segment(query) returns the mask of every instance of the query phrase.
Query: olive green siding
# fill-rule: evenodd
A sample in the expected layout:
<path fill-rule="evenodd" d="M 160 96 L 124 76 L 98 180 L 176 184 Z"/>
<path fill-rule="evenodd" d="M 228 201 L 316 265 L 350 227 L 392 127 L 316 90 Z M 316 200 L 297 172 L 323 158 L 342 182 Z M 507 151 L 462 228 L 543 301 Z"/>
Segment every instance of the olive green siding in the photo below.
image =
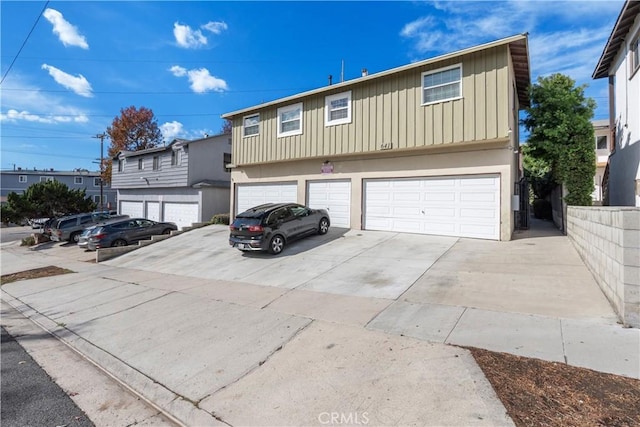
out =
<path fill-rule="evenodd" d="M 365 81 L 354 80 L 353 84 L 284 103 L 233 117 L 233 162 L 236 166 L 309 158 L 366 153 L 388 150 L 394 151 L 472 142 L 491 141 L 508 138 L 514 100 L 508 99 L 514 95 L 512 89 L 513 73 L 510 68 L 508 44 L 495 47 Z M 462 98 L 428 105 L 422 105 L 422 72 L 433 70 L 462 63 Z M 352 90 L 352 123 L 325 127 L 325 96 Z M 303 102 L 303 134 L 277 138 L 277 107 Z M 258 135 L 244 138 L 242 134 L 243 117 L 260 112 L 260 130 Z"/>

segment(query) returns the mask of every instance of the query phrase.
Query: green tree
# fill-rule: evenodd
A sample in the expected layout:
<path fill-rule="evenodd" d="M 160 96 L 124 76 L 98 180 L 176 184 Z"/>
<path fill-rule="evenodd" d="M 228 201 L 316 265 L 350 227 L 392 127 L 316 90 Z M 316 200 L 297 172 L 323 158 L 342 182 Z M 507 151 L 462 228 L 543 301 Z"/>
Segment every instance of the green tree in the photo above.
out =
<path fill-rule="evenodd" d="M 547 77 L 539 77 L 536 84 L 532 85 L 529 92 L 531 105 L 526 111 L 526 116 L 522 123 L 530 133 L 527 143 L 527 155 L 533 159 L 528 161 L 529 173 L 539 174 L 546 166 L 550 177 L 555 184 L 564 184 L 568 193 L 564 200 L 570 205 L 590 206 L 592 201 L 591 196 L 594 187 L 593 180 L 595 173 L 594 131 L 591 123 L 596 105 L 593 99 L 585 97 L 584 90 L 586 85 L 576 87 L 573 79 L 561 74 L 554 74 Z"/>
<path fill-rule="evenodd" d="M 23 194 L 12 192 L 7 195 L 7 203 L 1 207 L 2 222 L 7 223 L 11 222 L 16 223 L 21 223 L 28 218 L 32 218 L 51 217 L 62 214 L 70 214 L 93 211 L 97 206 L 90 198 L 86 197 L 86 193 L 85 189 L 76 189 L 70 190 L 67 185 L 54 180 L 34 184 L 27 188 Z"/>
<path fill-rule="evenodd" d="M 120 115 L 114 118 L 112 124 L 108 127 L 106 131 L 111 141 L 108 151 L 108 158 L 104 160 L 103 171 L 104 169 L 103 178 L 107 183 L 111 183 L 112 170 L 111 168 L 112 164 L 111 160 L 119 151 L 137 151 L 155 147 L 163 143 L 162 135 L 152 110 L 144 107 L 137 109 L 134 105 L 126 108 L 121 109 Z"/>

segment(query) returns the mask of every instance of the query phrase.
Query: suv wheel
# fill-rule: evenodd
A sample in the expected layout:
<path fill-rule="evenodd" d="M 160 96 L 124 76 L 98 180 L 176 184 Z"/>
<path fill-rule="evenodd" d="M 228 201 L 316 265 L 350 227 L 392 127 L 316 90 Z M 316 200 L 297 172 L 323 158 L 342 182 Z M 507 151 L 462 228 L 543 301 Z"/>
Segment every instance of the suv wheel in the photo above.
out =
<path fill-rule="evenodd" d="M 281 253 L 284 248 L 285 244 L 284 238 L 280 235 L 275 235 L 271 240 L 269 244 L 269 252 L 273 254 L 277 254 Z"/>
<path fill-rule="evenodd" d="M 327 218 L 322 218 L 320 221 L 318 229 L 318 234 L 323 235 L 327 233 L 329 228 L 329 222 Z"/>
<path fill-rule="evenodd" d="M 79 239 L 81 232 L 74 232 L 76 233 L 72 233 L 70 237 L 69 242 L 76 243 L 80 240 Z"/>

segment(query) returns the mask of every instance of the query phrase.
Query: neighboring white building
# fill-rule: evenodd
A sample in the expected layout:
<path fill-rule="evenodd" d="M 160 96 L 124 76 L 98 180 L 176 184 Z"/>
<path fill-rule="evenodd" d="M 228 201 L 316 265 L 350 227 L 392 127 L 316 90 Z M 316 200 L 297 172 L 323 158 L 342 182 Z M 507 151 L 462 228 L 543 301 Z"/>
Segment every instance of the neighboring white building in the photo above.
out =
<path fill-rule="evenodd" d="M 592 198 L 594 205 L 601 205 L 603 200 L 604 191 L 602 185 L 606 167 L 610 153 L 609 149 L 610 147 L 610 135 L 609 120 L 594 120 L 592 123 L 594 128 L 595 140 L 596 166 L 596 173 L 594 177 L 594 191 L 592 194 Z"/>
<path fill-rule="evenodd" d="M 640 38 L 640 2 L 627 0 L 624 5 L 593 74 L 594 79 L 609 77 L 609 100 L 611 139 L 610 153 L 605 178 L 605 191 L 604 204 L 612 206 L 640 206 Z"/>

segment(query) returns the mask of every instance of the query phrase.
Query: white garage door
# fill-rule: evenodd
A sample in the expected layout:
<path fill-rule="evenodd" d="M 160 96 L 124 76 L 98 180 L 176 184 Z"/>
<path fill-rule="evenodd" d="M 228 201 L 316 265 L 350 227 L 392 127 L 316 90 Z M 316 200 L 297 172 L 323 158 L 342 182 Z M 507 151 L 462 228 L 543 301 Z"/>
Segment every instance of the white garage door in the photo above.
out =
<path fill-rule="evenodd" d="M 177 225 L 179 230 L 183 227 L 192 226 L 192 224 L 198 222 L 198 204 L 194 203 L 164 203 L 164 222 L 173 222 Z"/>
<path fill-rule="evenodd" d="M 308 183 L 308 207 L 315 209 L 326 209 L 329 213 L 331 222 L 331 226 L 349 228 L 350 224 L 351 185 L 350 181 L 324 180 L 326 181 L 312 181 Z"/>
<path fill-rule="evenodd" d="M 239 184 L 237 187 L 237 194 L 236 213 L 240 213 L 255 206 L 267 203 L 284 203 L 288 202 L 297 203 L 297 184 Z"/>
<path fill-rule="evenodd" d="M 144 218 L 144 211 L 143 202 L 124 201 L 120 201 L 120 215 L 127 215 L 132 218 Z"/>
<path fill-rule="evenodd" d="M 149 219 L 155 221 L 160 221 L 160 203 L 158 202 L 147 202 L 147 219 Z"/>
<path fill-rule="evenodd" d="M 448 177 L 421 179 L 365 180 L 365 229 L 480 238 L 498 240 L 500 228 L 500 180 L 498 175 L 484 176 Z"/>

